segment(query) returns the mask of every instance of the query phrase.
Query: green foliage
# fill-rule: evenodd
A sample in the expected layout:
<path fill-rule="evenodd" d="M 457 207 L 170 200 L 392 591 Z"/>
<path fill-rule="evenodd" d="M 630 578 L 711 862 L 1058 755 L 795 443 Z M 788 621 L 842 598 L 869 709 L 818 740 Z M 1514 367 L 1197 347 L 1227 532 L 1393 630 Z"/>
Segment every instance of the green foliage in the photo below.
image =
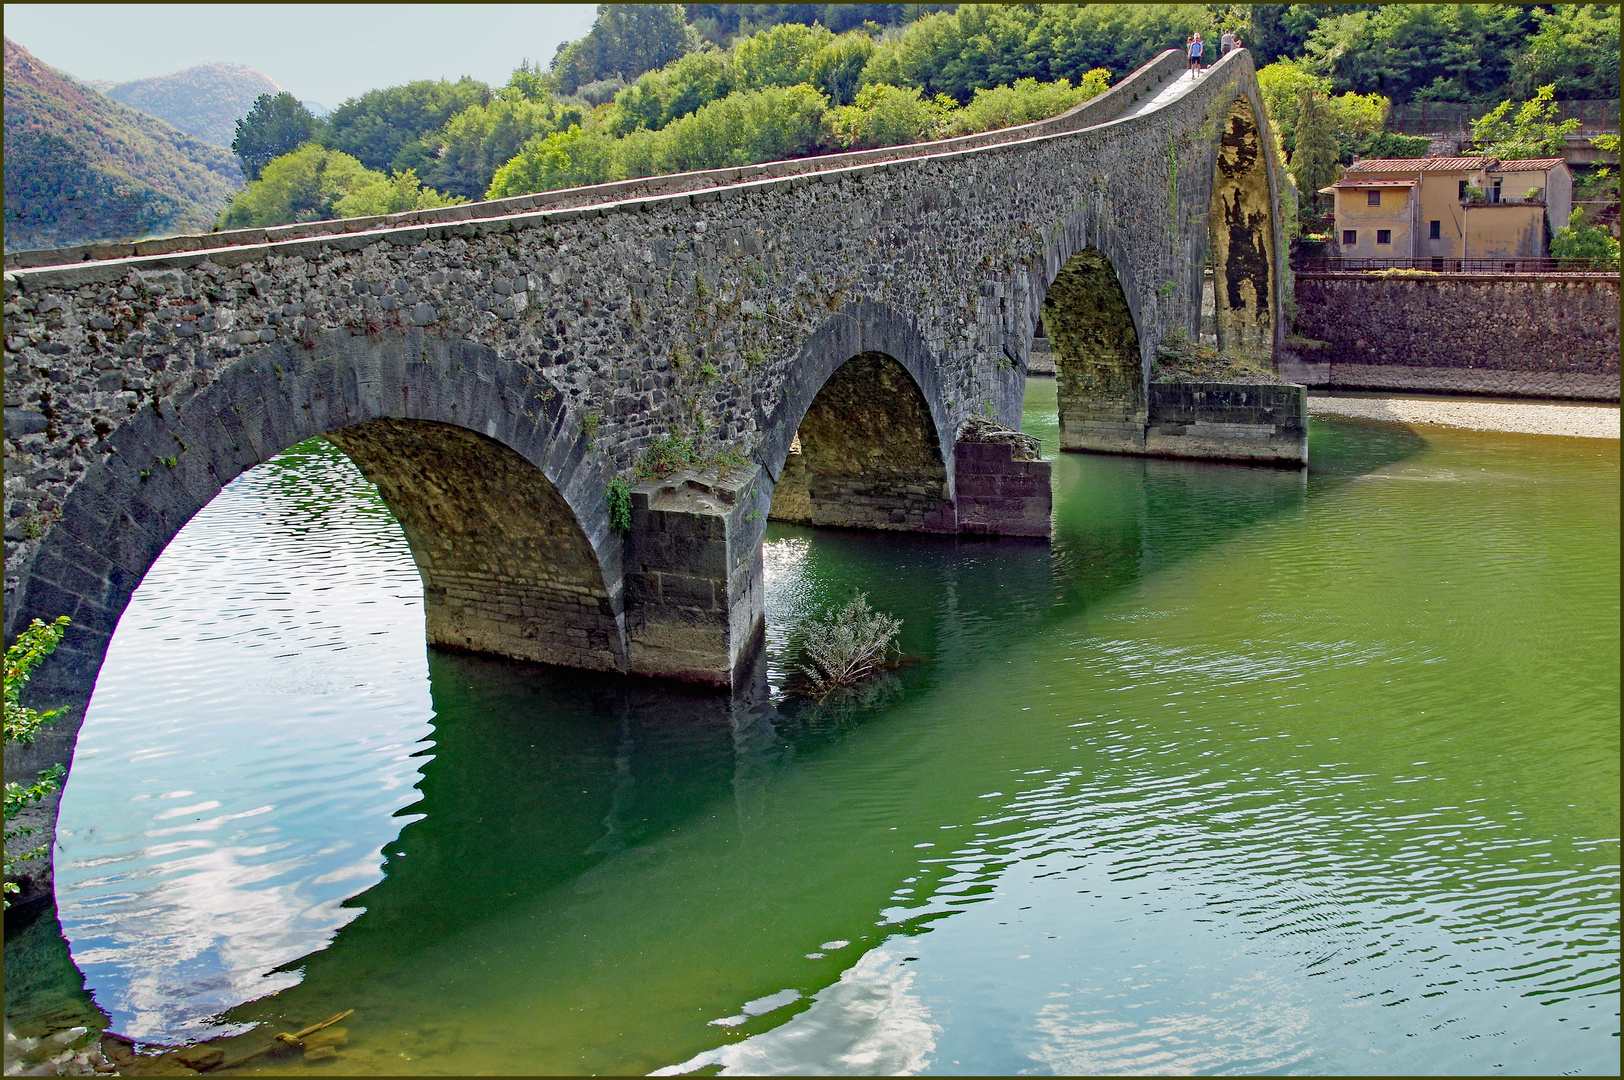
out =
<path fill-rule="evenodd" d="M 433 150 L 433 157 L 421 172 L 424 184 L 436 190 L 469 199 L 483 198 L 499 168 L 516 156 L 529 140 L 580 125 L 585 117 L 580 106 L 562 106 L 543 91 L 540 97 L 519 96 L 498 98 L 487 105 L 474 106 L 456 115 L 439 130 L 421 140 Z"/>
<path fill-rule="evenodd" d="M 1298 189 L 1302 211 L 1311 215 L 1324 198 L 1318 194 L 1319 189 L 1335 182 L 1338 170 L 1339 149 L 1329 103 L 1323 94 L 1311 90 L 1303 97 L 1298 116 L 1295 149 L 1288 162 L 1288 168 Z"/>
<path fill-rule="evenodd" d="M 1333 95 L 1333 79 L 1313 73 L 1299 63 L 1288 60 L 1269 65 L 1259 70 L 1257 76 L 1266 111 L 1288 158 L 1295 153 L 1302 113 L 1306 102 L 1313 98 L 1317 105 L 1314 135 L 1318 154 L 1327 138 L 1335 143 L 1335 159 L 1346 164 L 1358 156 L 1382 156 L 1371 152 L 1371 145 L 1380 135 L 1391 103 L 1382 95 L 1348 93 Z"/>
<path fill-rule="evenodd" d="M 911 24 L 894 43 L 879 45 L 864 74 L 863 82 L 918 86 L 930 97 L 942 92 L 962 103 L 970 101 L 976 89 L 1006 85 L 1027 77 L 1046 83 L 1063 78 L 1079 84 L 1091 69 L 1130 72 L 1198 29 L 1205 34 L 1212 32 L 1212 16 L 1199 5 L 1145 4 L 1093 4 L 1085 5 L 962 5 L 954 12 L 929 15 Z"/>
<path fill-rule="evenodd" d="M 1567 225 L 1557 232 L 1550 242 L 1550 255 L 1560 258 L 1589 258 L 1617 260 L 1620 256 L 1620 242 L 1612 237 L 1605 229 L 1584 223 L 1584 209 L 1575 207 Z"/>
<path fill-rule="evenodd" d="M 600 4 L 594 26 L 584 38 L 561 45 L 553 60 L 551 72 L 563 93 L 575 94 L 583 85 L 614 77 L 629 80 L 670 63 L 697 45 L 699 36 L 687 25 L 681 4 Z"/>
<path fill-rule="evenodd" d="M 1501 91 L 1510 78 L 1514 58 L 1534 27 L 1530 6 L 1482 4 L 1389 4 L 1322 17 L 1305 44 L 1305 67 L 1333 79 L 1335 90 L 1383 94 L 1394 100 L 1479 100 Z"/>
<path fill-rule="evenodd" d="M 230 152 L 179 132 L 162 121 L 116 103 L 47 66 L 9 39 L 4 42 L 4 242 L 7 250 L 69 245 L 100 240 L 138 239 L 152 232 L 206 231 L 242 180 L 239 165 Z"/>
<path fill-rule="evenodd" d="M 342 217 L 362 216 L 449 205 L 461 201 L 422 187 L 412 169 L 392 176 L 368 169 L 351 156 L 313 144 L 271 161 L 257 180 L 234 198 L 219 222 L 222 229 L 257 227 Z"/>
<path fill-rule="evenodd" d="M 853 686 L 882 672 L 889 664 L 893 653 L 900 654 L 894 643 L 902 625 L 901 620 L 874 610 L 868 605 L 865 594 L 857 593 L 844 606 L 828 608 L 821 616 L 808 621 L 801 630 L 799 671 L 806 692 L 821 702 L 840 689 Z"/>
<path fill-rule="evenodd" d="M 745 89 L 762 89 L 772 87 L 788 87 L 812 81 L 815 56 L 834 36 L 820 25 L 809 26 L 793 23 L 785 23 L 739 41 L 732 52 L 738 86 Z"/>
<path fill-rule="evenodd" d="M 938 103 L 923 100 L 919 89 L 892 86 L 887 84 L 872 84 L 864 87 L 856 96 L 854 104 L 830 109 L 823 119 L 831 142 L 844 149 L 858 150 L 907 144 L 939 137 L 944 110 Z"/>
<path fill-rule="evenodd" d="M 617 94 L 614 109 L 605 120 L 605 126 L 613 135 L 622 136 L 639 129 L 660 130 L 673 119 L 690 114 L 710 102 L 727 96 L 736 87 L 731 54 L 710 47 L 690 52 L 665 68 L 644 74 L 634 83 Z"/>
<path fill-rule="evenodd" d="M 808 80 L 823 93 L 837 106 L 849 105 L 854 101 L 861 86 L 863 72 L 875 50 L 873 39 L 865 32 L 853 31 L 834 38 L 819 48 L 812 58 Z"/>
<path fill-rule="evenodd" d="M 264 93 L 258 97 L 249 113 L 235 123 L 235 137 L 230 145 L 241 161 L 246 178 L 251 181 L 258 179 L 266 165 L 275 158 L 292 152 L 316 137 L 320 125 L 314 116 L 290 93 L 283 92 L 273 95 Z"/>
<path fill-rule="evenodd" d="M 631 528 L 631 511 L 632 507 L 629 483 L 623 477 L 610 480 L 606 488 L 606 501 L 612 530 L 623 532 L 629 532 Z"/>
<path fill-rule="evenodd" d="M 571 125 L 566 131 L 553 133 L 528 141 L 518 154 L 495 172 L 485 197 L 493 199 L 534 192 L 601 183 L 613 178 L 613 137 L 606 132 L 586 132 L 578 125 Z"/>
<path fill-rule="evenodd" d="M 635 475 L 640 479 L 662 479 L 683 468 L 699 465 L 702 459 L 692 436 L 667 435 L 648 447 L 635 466 Z"/>
<path fill-rule="evenodd" d="M 56 648 L 70 620 L 63 615 L 49 625 L 35 618 L 4 654 L 4 735 L 6 744 L 24 747 L 32 744 L 41 729 L 65 710 L 57 709 L 41 712 L 23 705 L 20 698 L 34 668 Z M 36 831 L 33 827 L 13 827 L 11 823 L 18 814 L 58 790 L 65 770 L 59 765 L 46 770 L 31 784 L 7 782 L 4 791 L 5 894 L 15 893 L 19 888 L 10 879 L 18 865 L 44 855 L 45 845 L 13 855 L 13 844 Z"/>
<path fill-rule="evenodd" d="M 1534 8 L 1532 15 L 1538 28 L 1512 63 L 1512 88 L 1517 95 L 1527 97 L 1541 85 L 1553 84 L 1558 99 L 1611 99 L 1618 95 L 1620 80 L 1620 9 L 1618 5 L 1560 4 Z"/>
<path fill-rule="evenodd" d="M 1561 156 L 1565 149 L 1565 138 L 1579 128 L 1578 118 L 1556 122 L 1557 107 L 1554 101 L 1554 85 L 1549 84 L 1538 88 L 1534 98 L 1520 105 L 1514 117 L 1508 118 L 1514 102 L 1506 100 L 1479 119 L 1472 122 L 1472 138 L 1481 153 L 1505 159 L 1523 159 Z"/>
<path fill-rule="evenodd" d="M 370 169 L 400 171 L 427 166 L 433 154 L 421 139 L 444 126 L 454 116 L 470 107 L 489 104 L 493 95 L 488 85 L 465 76 L 457 82 L 422 80 L 370 92 L 341 104 L 331 115 L 321 141 L 326 147 L 348 154 Z"/>
<path fill-rule="evenodd" d="M 459 197 L 448 197 L 423 185 L 412 168 L 402 173 L 396 173 L 388 177 L 369 171 L 367 181 L 337 200 L 333 207 L 336 216 L 343 218 L 382 215 L 452 205 L 466 201 Z"/>
<path fill-rule="evenodd" d="M 1411 136 L 1390 132 L 1380 132 L 1366 141 L 1360 149 L 1359 157 L 1383 159 L 1425 158 L 1431 142 L 1426 136 Z"/>
<path fill-rule="evenodd" d="M 1080 85 L 1075 87 L 1065 78 L 1042 84 L 1033 78 L 1019 79 L 1011 85 L 976 90 L 971 102 L 951 117 L 947 126 L 949 135 L 967 134 L 1026 124 L 1058 115 L 1108 89 L 1111 74 L 1102 68 L 1086 72 Z"/>

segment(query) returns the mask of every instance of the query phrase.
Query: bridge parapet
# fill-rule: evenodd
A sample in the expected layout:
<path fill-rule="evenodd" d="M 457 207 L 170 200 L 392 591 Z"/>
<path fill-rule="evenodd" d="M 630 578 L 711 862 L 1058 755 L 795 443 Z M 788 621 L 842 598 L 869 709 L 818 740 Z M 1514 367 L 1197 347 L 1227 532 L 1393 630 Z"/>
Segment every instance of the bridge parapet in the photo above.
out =
<path fill-rule="evenodd" d="M 1104 123 L 1183 70 L 1179 50 L 1168 50 L 1101 94 L 1055 117 L 1022 125 L 943 140 L 727 168 L 662 175 L 393 214 L 176 236 L 124 243 L 95 243 L 70 247 L 6 253 L 5 266 L 8 270 L 276 244 L 289 240 L 332 238 L 405 227 L 514 216 L 533 212 L 635 201 L 882 162 L 914 159 L 1072 131 Z"/>

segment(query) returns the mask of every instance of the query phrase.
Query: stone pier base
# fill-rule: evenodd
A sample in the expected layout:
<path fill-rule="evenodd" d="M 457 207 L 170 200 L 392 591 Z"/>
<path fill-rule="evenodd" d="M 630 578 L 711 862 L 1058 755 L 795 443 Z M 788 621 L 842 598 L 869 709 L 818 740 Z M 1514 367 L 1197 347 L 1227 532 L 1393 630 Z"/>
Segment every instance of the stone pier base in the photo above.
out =
<path fill-rule="evenodd" d="M 955 446 L 955 485 L 957 500 L 957 527 L 960 534 L 1050 538 L 1052 523 L 1051 464 L 1038 458 L 1035 438 L 1015 432 L 999 431 L 962 439 Z"/>
<path fill-rule="evenodd" d="M 1142 413 L 1135 415 L 1095 415 L 1067 409 L 1062 405 L 1060 419 L 1059 442 L 1061 450 L 1074 451 L 1137 454 L 1144 454 L 1145 418 Z"/>
<path fill-rule="evenodd" d="M 642 482 L 632 487 L 632 527 L 626 538 L 624 562 L 629 669 L 635 674 L 720 686 L 733 686 L 738 672 L 745 668 L 764 635 L 762 540 L 770 498 L 770 485 L 758 465 L 718 478 L 715 473 L 682 472 L 664 480 Z"/>
<path fill-rule="evenodd" d="M 1307 465 L 1306 391 L 1303 386 L 1273 383 L 1154 382 L 1149 385 L 1149 406 L 1143 453 L 1162 456 L 1299 465 Z"/>

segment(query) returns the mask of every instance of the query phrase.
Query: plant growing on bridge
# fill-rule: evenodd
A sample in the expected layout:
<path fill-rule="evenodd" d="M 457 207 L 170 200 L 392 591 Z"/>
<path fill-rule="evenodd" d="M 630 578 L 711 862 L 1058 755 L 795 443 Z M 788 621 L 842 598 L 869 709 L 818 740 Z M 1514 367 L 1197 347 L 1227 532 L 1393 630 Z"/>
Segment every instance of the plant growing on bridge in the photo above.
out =
<path fill-rule="evenodd" d="M 621 532 L 629 532 L 631 528 L 631 510 L 632 506 L 630 488 L 626 480 L 618 477 L 611 480 L 606 487 L 606 497 L 611 529 Z"/>
<path fill-rule="evenodd" d="M 69 617 L 61 616 L 49 625 L 35 619 L 6 650 L 4 662 L 4 738 L 6 743 L 26 747 L 33 742 L 41 728 L 61 714 L 63 709 L 38 711 L 21 704 L 20 696 L 33 670 L 44 657 L 54 651 L 70 621 Z M 11 823 L 17 815 L 59 789 L 65 768 L 58 765 L 44 771 L 29 785 L 13 782 L 6 782 L 4 792 L 5 894 L 17 893 L 20 887 L 9 879 L 19 864 L 42 857 L 47 849 L 44 844 L 22 853 L 13 855 L 12 844 L 38 830 L 34 827 L 12 827 Z"/>
<path fill-rule="evenodd" d="M 855 685 L 879 674 L 894 663 L 892 654 L 901 655 L 894 642 L 902 625 L 901 620 L 871 609 L 864 593 L 856 593 L 844 606 L 827 609 L 822 616 L 809 621 L 802 630 L 799 672 L 807 693 L 821 703 L 838 690 Z"/>

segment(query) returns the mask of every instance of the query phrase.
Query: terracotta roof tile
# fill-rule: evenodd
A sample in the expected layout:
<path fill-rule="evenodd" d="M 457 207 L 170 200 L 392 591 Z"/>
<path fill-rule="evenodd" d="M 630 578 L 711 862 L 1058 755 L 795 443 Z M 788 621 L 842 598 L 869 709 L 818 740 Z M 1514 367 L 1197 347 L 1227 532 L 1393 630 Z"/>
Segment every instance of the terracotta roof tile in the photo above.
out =
<path fill-rule="evenodd" d="M 1496 164 L 1497 159 L 1490 157 L 1435 157 L 1408 159 L 1371 159 L 1353 162 L 1347 172 L 1415 171 L 1455 171 L 1488 168 Z"/>
<path fill-rule="evenodd" d="M 1559 157 L 1552 158 L 1503 160 L 1493 167 L 1493 171 L 1513 172 L 1518 171 L 1546 171 L 1564 163 L 1566 159 Z"/>
<path fill-rule="evenodd" d="M 1418 181 L 1413 178 L 1368 178 L 1360 179 L 1355 176 L 1347 175 L 1335 183 L 1331 188 L 1353 188 L 1414 187 Z"/>

